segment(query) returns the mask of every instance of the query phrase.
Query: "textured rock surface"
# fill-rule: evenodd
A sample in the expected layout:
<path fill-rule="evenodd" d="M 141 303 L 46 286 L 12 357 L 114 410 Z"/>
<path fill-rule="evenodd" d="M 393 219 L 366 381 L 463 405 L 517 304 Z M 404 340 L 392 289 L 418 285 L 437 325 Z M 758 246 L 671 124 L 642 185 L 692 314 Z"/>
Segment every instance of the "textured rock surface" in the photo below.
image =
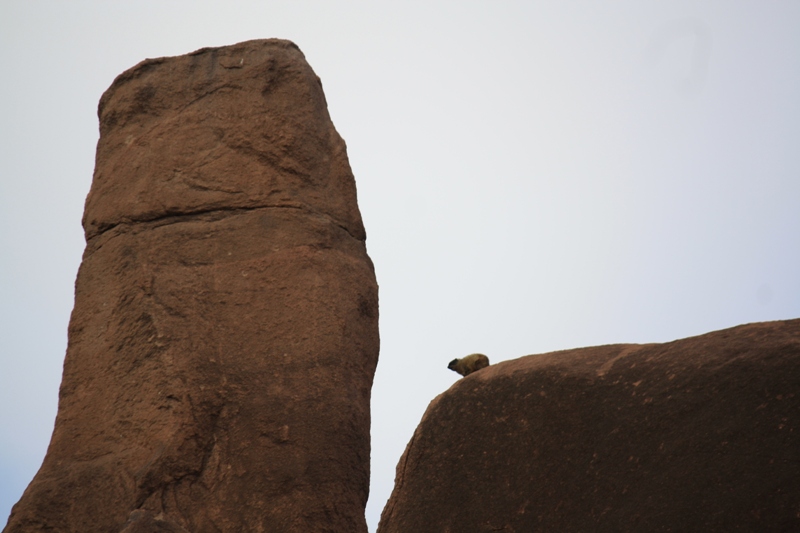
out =
<path fill-rule="evenodd" d="M 378 295 L 344 143 L 331 124 L 320 82 L 296 46 L 287 41 L 264 40 L 146 61 L 119 76 L 101 99 L 96 169 L 84 216 L 87 246 L 78 276 L 55 430 L 44 463 L 11 515 L 6 531 L 112 532 L 161 531 L 221 532 L 262 531 L 366 531 L 364 508 L 368 494 L 370 389 L 378 354 Z"/>
<path fill-rule="evenodd" d="M 395 490 L 383 511 L 379 533 L 434 531 L 440 532 L 631 531 L 663 532 L 800 531 L 800 320 L 747 325 L 664 344 L 603 346 L 532 356 L 493 365 L 461 380 L 431 403 L 398 465 Z"/>

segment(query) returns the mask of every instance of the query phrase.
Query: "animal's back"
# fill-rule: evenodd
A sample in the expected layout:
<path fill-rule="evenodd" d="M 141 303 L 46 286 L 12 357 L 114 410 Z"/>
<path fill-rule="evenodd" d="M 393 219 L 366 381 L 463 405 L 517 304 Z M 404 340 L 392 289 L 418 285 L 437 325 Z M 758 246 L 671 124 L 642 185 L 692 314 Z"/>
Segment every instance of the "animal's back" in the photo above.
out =
<path fill-rule="evenodd" d="M 480 353 L 475 353 L 459 359 L 455 359 L 449 363 L 448 368 L 464 376 L 466 376 L 476 371 L 486 367 L 490 364 L 487 356 Z"/>

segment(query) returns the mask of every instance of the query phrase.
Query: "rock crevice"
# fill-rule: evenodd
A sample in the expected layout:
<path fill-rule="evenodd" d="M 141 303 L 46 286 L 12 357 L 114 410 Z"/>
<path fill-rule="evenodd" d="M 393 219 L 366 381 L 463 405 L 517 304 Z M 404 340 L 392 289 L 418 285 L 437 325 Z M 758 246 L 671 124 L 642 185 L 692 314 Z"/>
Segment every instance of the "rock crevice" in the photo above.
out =
<path fill-rule="evenodd" d="M 286 203 L 282 204 L 265 205 L 245 207 L 217 208 L 177 213 L 159 213 L 155 218 L 142 218 L 135 220 L 121 220 L 106 227 L 99 227 L 97 233 L 87 240 L 91 248 L 92 243 L 100 240 L 106 234 L 120 235 L 131 231 L 135 228 L 152 228 L 175 224 L 200 221 L 214 222 L 230 216 L 235 216 L 250 212 L 255 212 L 269 210 L 294 210 L 303 216 L 316 219 L 323 219 L 333 226 L 342 230 L 354 240 L 360 243 L 365 241 L 358 236 L 352 234 L 347 226 L 340 224 L 329 216 L 322 213 L 311 211 L 305 206 L 295 203 Z"/>

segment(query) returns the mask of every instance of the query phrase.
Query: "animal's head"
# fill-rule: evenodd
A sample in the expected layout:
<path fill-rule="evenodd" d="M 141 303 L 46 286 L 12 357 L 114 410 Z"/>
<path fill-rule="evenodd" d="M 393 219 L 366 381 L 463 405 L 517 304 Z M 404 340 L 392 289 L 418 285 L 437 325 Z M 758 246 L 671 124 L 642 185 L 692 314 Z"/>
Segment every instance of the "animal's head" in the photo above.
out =
<path fill-rule="evenodd" d="M 458 358 L 454 359 L 448 364 L 448 369 L 455 370 L 455 368 L 459 360 Z"/>

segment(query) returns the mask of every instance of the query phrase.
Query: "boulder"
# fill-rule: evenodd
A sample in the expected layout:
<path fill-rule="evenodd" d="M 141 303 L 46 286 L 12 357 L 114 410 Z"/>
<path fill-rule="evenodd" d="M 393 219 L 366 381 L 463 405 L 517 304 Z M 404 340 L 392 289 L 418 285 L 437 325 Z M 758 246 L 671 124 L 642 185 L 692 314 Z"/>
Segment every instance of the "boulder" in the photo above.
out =
<path fill-rule="evenodd" d="M 78 275 L 55 428 L 43 465 L 17 504 L 4 531 L 114 532 L 123 531 L 259 532 L 367 532 L 364 511 L 368 493 L 370 449 L 370 392 L 378 354 L 378 292 L 344 143 L 331 122 L 320 82 L 294 43 L 280 40 L 257 40 L 219 48 L 206 48 L 184 56 L 146 60 L 120 75 L 102 97 L 99 107 L 100 129 L 95 172 L 84 215 L 87 244 Z"/>
<path fill-rule="evenodd" d="M 524 357 L 490 366 L 462 379 L 432 401 L 398 465 L 394 491 L 383 512 L 378 533 L 421 531 L 460 532 L 644 531 L 663 532 L 800 531 L 800 320 L 745 325 L 664 344 L 600 346 Z"/>

